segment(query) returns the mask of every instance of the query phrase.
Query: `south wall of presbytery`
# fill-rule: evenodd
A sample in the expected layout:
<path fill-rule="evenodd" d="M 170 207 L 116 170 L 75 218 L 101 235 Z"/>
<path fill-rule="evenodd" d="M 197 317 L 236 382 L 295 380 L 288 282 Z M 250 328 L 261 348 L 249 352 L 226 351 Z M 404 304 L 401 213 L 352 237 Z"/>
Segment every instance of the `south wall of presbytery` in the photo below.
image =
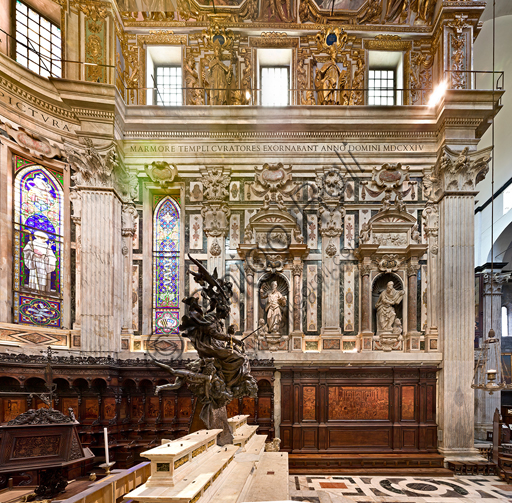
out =
<path fill-rule="evenodd" d="M 229 322 L 236 335 L 244 337 L 249 357 L 269 371 L 251 418 L 265 417 L 267 431 L 278 436 L 294 428 L 316 439 L 311 449 L 357 449 L 359 445 L 344 447 L 349 428 L 338 434 L 338 447 L 319 442 L 330 421 L 358 421 L 362 432 L 368 420 L 386 421 L 386 432 L 366 448 L 423 451 L 437 448 L 448 457 L 473 455 L 473 344 L 474 336 L 473 207 L 477 184 L 488 173 L 489 151 L 478 151 L 479 139 L 488 126 L 503 91 L 477 88 L 470 74 L 473 39 L 478 33 L 482 1 L 417 2 L 430 8 L 400 7 L 400 2 L 363 3 L 360 14 L 346 12 L 321 25 L 330 16 L 313 1 L 275 9 L 248 2 L 219 21 L 192 0 L 176 16 L 120 12 L 116 3 L 69 3 L 61 6 L 65 77 L 41 77 L 15 61 L 9 47 L 0 52 L 0 187 L 3 196 L 0 205 L 0 351 L 14 365 L 50 346 L 63 358 L 90 357 L 84 382 L 66 382 L 100 398 L 97 410 L 81 411 L 94 425 L 115 420 L 102 412 L 106 398 L 141 404 L 123 418 L 154 418 L 154 431 L 166 405 L 146 392 L 161 380 L 142 371 L 125 388 L 115 369 L 155 357 L 183 361 L 196 355 L 177 329 L 185 311 L 181 298 L 199 291 L 188 271 L 193 267 L 188 255 L 232 281 L 233 289 Z M 289 105 L 260 106 L 258 58 L 268 49 L 282 49 L 289 57 Z M 160 107 L 149 78 L 159 50 L 178 58 L 182 74 L 181 104 Z M 397 57 L 394 106 L 372 103 L 369 88 L 373 57 L 382 62 L 383 51 Z M 329 410 L 327 396 L 344 396 L 343 386 L 363 386 L 349 396 L 370 396 L 380 417 L 368 418 L 368 411 L 353 407 L 351 419 Z M 426 106 L 432 91 L 449 73 L 448 90 L 439 102 Z M 293 402 L 302 412 L 291 417 L 286 409 Z M 16 381 L 5 384 L 26 386 L 24 370 Z M 362 370 L 359 374 L 339 370 L 348 364 Z M 113 366 L 105 375 L 93 365 Z M 290 441 L 287 450 L 304 448 Z M 325 367 L 338 371 L 325 377 Z M 314 374 L 300 373 L 307 366 Z"/>

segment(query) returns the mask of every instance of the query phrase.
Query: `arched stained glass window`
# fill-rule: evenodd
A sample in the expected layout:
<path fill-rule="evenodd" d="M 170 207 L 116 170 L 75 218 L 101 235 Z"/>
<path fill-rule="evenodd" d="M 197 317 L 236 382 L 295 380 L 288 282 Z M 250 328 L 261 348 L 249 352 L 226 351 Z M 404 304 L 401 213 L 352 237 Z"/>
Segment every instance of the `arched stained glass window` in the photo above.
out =
<path fill-rule="evenodd" d="M 169 196 L 163 197 L 159 196 L 155 198 L 156 205 L 154 210 L 153 225 L 153 330 L 154 334 L 177 334 L 179 325 L 179 310 L 180 306 L 179 283 L 180 243 L 180 217 L 179 200 Z"/>
<path fill-rule="evenodd" d="M 15 179 L 14 252 L 14 321 L 18 323 L 57 327 L 61 327 L 63 223 L 63 200 L 62 175 L 38 165 L 30 164 L 18 157 L 14 166 L 17 171 Z"/>

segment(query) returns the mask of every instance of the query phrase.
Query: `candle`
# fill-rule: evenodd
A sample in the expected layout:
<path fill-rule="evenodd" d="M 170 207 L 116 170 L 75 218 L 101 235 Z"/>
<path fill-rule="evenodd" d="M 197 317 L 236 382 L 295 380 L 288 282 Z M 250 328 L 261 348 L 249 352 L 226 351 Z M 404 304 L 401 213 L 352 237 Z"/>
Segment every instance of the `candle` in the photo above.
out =
<path fill-rule="evenodd" d="M 106 426 L 104 429 L 105 453 L 106 461 L 107 466 L 109 463 L 109 458 L 108 439 L 108 434 Z"/>

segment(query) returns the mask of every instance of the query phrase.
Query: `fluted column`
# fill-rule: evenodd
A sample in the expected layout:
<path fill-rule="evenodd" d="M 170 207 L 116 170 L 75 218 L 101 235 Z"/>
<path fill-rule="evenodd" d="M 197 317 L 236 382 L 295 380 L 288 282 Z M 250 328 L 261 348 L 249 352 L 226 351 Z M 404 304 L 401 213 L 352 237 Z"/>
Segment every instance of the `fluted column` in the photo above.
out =
<path fill-rule="evenodd" d="M 123 263 L 123 323 L 121 333 L 125 335 L 133 333 L 132 288 L 133 290 L 132 282 L 133 238 L 136 228 L 137 211 L 133 204 L 125 204 L 122 208 L 122 230 L 121 228 L 123 243 L 122 247 Z"/>
<path fill-rule="evenodd" d="M 293 284 L 293 331 L 295 335 L 301 334 L 301 308 L 300 310 L 301 302 L 301 278 L 303 269 L 303 265 L 302 261 L 294 263 L 292 266 Z"/>
<path fill-rule="evenodd" d="M 492 277 L 490 273 L 484 275 L 483 308 L 483 331 L 484 339 L 488 338 L 489 329 L 493 328 L 495 336 L 499 341 L 494 348 L 497 352 L 498 357 L 501 362 L 502 313 L 501 315 L 501 307 L 502 285 L 509 280 L 510 274 L 494 274 Z M 487 392 L 477 389 L 475 392 L 475 437 L 484 441 L 487 437 L 487 431 L 493 431 L 493 416 L 496 409 L 501 410 L 501 391 L 496 391 L 491 395 Z M 482 369 L 484 373 L 489 369 L 497 367 L 496 362 L 488 361 L 486 368 Z"/>
<path fill-rule="evenodd" d="M 439 450 L 448 460 L 455 459 L 477 457 L 479 452 L 474 448 L 474 393 L 471 387 L 473 376 L 474 354 L 474 200 L 476 183 L 486 176 L 489 158 L 484 151 L 469 154 L 467 150 L 457 153 L 444 146 L 440 151 L 436 165 L 425 173 L 424 187 L 427 197 L 439 203 L 439 284 L 436 294 L 440 297 L 439 325 L 440 347 L 443 354 L 443 364 L 439 376 L 439 429 L 438 436 Z"/>
<path fill-rule="evenodd" d="M 245 281 L 246 295 L 246 314 L 245 333 L 251 333 L 254 329 L 254 271 L 252 267 L 246 262 L 244 262 Z"/>
<path fill-rule="evenodd" d="M 81 236 L 82 232 L 81 223 L 82 201 L 80 192 L 76 190 L 70 191 L 70 200 L 72 204 L 73 212 L 71 218 L 75 225 L 75 318 L 73 326 L 74 329 L 79 329 L 81 325 L 81 246 Z"/>
<path fill-rule="evenodd" d="M 81 313 L 81 342 L 83 351 L 106 355 L 118 352 L 120 348 L 120 337 L 122 302 L 122 281 L 123 275 L 121 225 L 121 202 L 113 190 L 83 188 L 81 192 L 82 202 L 82 248 Z"/>

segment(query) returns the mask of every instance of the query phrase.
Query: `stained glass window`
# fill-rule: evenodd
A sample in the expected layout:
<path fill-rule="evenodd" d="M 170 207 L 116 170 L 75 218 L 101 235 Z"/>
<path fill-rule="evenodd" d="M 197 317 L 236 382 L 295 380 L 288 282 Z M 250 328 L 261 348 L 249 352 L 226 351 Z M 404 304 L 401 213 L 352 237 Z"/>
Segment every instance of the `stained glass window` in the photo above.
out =
<path fill-rule="evenodd" d="M 153 331 L 157 334 L 173 334 L 178 333 L 179 319 L 179 273 L 180 251 L 180 216 L 179 201 L 171 196 L 155 199 L 156 204 L 153 221 L 153 283 L 154 287 L 153 298 Z"/>
<path fill-rule="evenodd" d="M 15 167 L 17 172 L 15 180 L 14 258 L 14 321 L 18 323 L 61 327 L 61 292 L 62 270 L 63 228 L 63 193 L 61 185 L 48 169 L 38 165 L 28 165 L 20 169 L 23 164 L 16 158 Z"/>

